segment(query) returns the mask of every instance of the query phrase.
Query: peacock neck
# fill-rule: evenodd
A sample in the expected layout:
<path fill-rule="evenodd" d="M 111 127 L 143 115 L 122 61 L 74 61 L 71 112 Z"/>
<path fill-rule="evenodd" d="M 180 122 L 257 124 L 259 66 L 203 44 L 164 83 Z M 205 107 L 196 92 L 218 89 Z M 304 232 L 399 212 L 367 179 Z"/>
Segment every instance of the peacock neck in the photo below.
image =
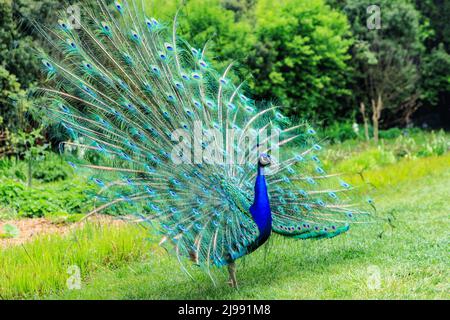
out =
<path fill-rule="evenodd" d="M 264 173 L 264 167 L 258 164 L 258 171 L 255 184 L 254 190 L 255 194 L 254 197 L 254 202 L 250 208 L 250 212 L 254 221 L 257 225 L 260 234 L 257 240 L 257 245 L 259 246 L 263 244 L 269 237 L 271 232 L 272 222 L 272 218 L 271 214 L 270 203 L 268 194 L 266 181 Z"/>

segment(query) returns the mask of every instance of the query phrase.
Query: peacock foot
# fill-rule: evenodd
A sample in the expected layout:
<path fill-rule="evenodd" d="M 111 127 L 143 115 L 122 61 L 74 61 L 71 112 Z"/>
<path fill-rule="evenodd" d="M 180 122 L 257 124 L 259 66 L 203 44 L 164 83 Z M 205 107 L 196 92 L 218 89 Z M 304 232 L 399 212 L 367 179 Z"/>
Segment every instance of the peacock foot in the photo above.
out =
<path fill-rule="evenodd" d="M 228 265 L 229 277 L 229 279 L 228 284 L 233 288 L 237 289 L 238 287 L 238 285 L 236 275 L 236 266 L 234 262 L 233 262 Z"/>

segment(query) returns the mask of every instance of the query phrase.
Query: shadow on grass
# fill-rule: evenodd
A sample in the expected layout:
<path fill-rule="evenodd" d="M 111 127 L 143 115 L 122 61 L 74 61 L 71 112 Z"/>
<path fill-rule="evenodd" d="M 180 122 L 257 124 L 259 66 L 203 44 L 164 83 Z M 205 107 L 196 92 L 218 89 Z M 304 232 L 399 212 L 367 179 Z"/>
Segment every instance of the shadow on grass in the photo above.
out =
<path fill-rule="evenodd" d="M 238 264 L 238 278 L 241 287 L 237 290 L 228 287 L 226 283 L 227 277 L 225 267 L 222 272 L 215 270 L 216 287 L 209 277 L 199 270 L 193 273 L 194 281 L 179 270 L 174 270 L 180 266 L 173 263 L 162 271 L 163 273 L 155 276 L 154 262 L 145 265 L 134 275 L 133 279 L 128 279 L 117 288 L 122 291 L 120 298 L 131 299 L 233 299 L 241 298 L 254 299 L 266 298 L 270 300 L 271 296 L 261 292 L 291 281 L 296 284 L 301 284 L 303 280 L 319 274 L 329 272 L 330 267 L 349 263 L 354 260 L 365 256 L 365 251 L 361 249 L 347 248 L 334 248 L 320 254 L 299 256 L 274 253 L 264 261 L 260 252 L 257 258 L 250 256 Z M 113 279 L 117 281 L 120 283 L 120 279 Z"/>

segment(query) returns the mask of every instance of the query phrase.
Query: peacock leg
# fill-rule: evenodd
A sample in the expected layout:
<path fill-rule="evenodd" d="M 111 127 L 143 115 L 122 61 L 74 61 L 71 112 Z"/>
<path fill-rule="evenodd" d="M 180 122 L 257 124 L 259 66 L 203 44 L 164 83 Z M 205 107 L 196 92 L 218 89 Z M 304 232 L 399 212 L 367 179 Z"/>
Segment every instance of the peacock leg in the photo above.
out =
<path fill-rule="evenodd" d="M 229 278 L 229 282 L 230 286 L 234 288 L 238 288 L 238 286 L 236 276 L 236 264 L 233 262 L 232 262 L 228 264 Z"/>

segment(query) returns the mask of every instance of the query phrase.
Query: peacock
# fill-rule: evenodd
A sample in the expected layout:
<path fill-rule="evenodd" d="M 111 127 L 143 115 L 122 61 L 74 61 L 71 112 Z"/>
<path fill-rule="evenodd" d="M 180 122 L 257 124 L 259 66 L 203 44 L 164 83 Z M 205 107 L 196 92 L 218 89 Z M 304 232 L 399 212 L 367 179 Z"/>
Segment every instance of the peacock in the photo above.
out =
<path fill-rule="evenodd" d="M 216 71 L 206 56 L 206 49 L 195 48 L 177 35 L 177 17 L 169 24 L 147 16 L 143 3 L 123 0 L 112 3 L 96 0 L 82 3 L 80 17 L 61 15 L 57 26 L 38 28 L 49 43 L 49 50 L 38 52 L 46 79 L 39 91 L 45 98 L 43 109 L 46 115 L 68 135 L 63 147 L 78 150 L 78 157 L 69 163 L 79 174 L 87 174 L 89 183 L 97 187 L 95 212 L 112 208 L 126 214 L 133 214 L 161 238 L 160 244 L 176 257 L 183 268 L 190 261 L 210 274 L 213 267 L 228 267 L 230 286 L 237 287 L 236 260 L 251 253 L 264 245 L 273 233 L 292 239 L 326 239 L 345 233 L 352 222 L 364 222 L 371 214 L 370 207 L 351 191 L 356 188 L 344 181 L 342 175 L 326 172 L 319 157 L 323 143 L 312 126 L 306 121 L 293 121 L 282 113 L 281 107 L 271 103 L 256 103 L 246 89 L 245 81 L 237 81 L 231 64 L 222 72 Z"/>

